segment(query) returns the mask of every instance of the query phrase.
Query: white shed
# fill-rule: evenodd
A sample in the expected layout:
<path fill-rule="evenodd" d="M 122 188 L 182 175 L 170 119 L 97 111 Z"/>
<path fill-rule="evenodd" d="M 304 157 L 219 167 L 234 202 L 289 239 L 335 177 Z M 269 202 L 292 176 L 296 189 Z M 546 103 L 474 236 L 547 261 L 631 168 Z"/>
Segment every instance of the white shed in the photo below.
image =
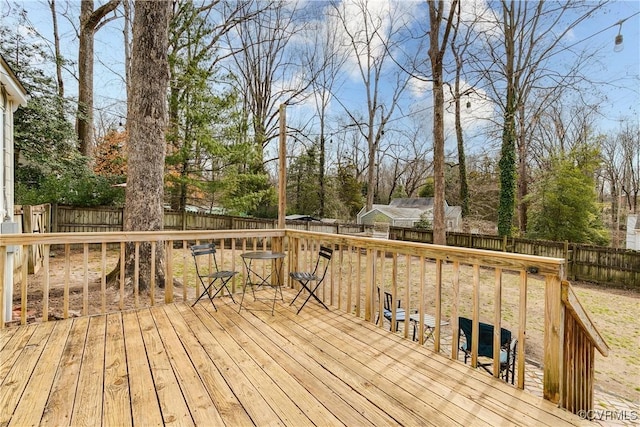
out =
<path fill-rule="evenodd" d="M 14 207 L 14 149 L 13 114 L 19 106 L 26 105 L 27 99 L 26 91 L 3 57 L 0 55 L 0 79 L 1 113 L 0 139 L 2 143 L 2 154 L 0 158 L 0 169 L 2 173 L 2 193 L 0 199 L 0 234 L 18 233 L 18 227 L 13 217 Z M 12 317 L 13 269 L 13 251 L 9 248 L 5 262 L 5 270 L 4 283 L 6 305 L 4 309 L 5 317 L 4 321 L 10 321 Z"/>
<path fill-rule="evenodd" d="M 357 216 L 357 223 L 362 224 L 387 223 L 391 226 L 400 227 L 414 227 L 416 223 L 420 221 L 423 214 L 429 221 L 433 222 L 433 198 L 400 198 L 393 199 L 389 205 L 374 204 L 371 210 L 367 211 L 364 206 Z M 445 224 L 447 231 L 460 231 L 462 223 L 461 206 L 448 206 L 445 201 Z"/>
<path fill-rule="evenodd" d="M 626 249 L 640 250 L 640 214 L 629 214 L 627 219 Z"/>

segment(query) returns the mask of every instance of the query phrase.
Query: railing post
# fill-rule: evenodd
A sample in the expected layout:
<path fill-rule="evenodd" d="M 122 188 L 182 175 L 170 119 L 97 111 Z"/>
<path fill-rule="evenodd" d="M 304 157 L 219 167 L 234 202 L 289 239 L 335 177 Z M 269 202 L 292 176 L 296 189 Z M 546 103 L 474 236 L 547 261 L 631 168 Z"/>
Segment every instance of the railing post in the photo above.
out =
<path fill-rule="evenodd" d="M 563 357 L 564 315 L 562 308 L 562 281 L 560 276 L 552 275 L 547 275 L 545 281 L 545 301 L 544 334 L 544 356 L 543 363 L 544 367 L 543 388 L 543 397 L 548 400 L 554 403 L 559 403 L 563 391 L 561 386 L 563 379 L 562 365 Z"/>
<path fill-rule="evenodd" d="M 4 329 L 5 325 L 5 307 L 5 292 L 4 288 L 6 264 L 7 252 L 7 246 L 2 245 L 4 246 L 0 246 L 0 280 L 0 298 L 0 329 Z"/>
<path fill-rule="evenodd" d="M 373 318 L 374 308 L 375 283 L 376 279 L 375 268 L 377 251 L 368 247 L 367 251 L 366 268 L 366 273 L 365 278 L 366 282 L 365 289 L 365 320 L 370 322 Z"/>

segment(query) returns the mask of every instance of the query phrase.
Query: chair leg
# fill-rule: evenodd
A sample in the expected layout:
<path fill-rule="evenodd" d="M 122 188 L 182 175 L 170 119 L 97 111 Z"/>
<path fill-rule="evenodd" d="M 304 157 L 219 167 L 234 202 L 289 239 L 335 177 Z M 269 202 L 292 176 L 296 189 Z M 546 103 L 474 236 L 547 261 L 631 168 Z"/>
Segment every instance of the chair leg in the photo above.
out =
<path fill-rule="evenodd" d="M 298 315 L 299 313 L 309 300 L 312 297 L 326 309 L 329 310 L 327 306 L 315 295 L 315 292 L 318 288 L 320 284 L 321 283 L 317 283 L 313 290 L 310 290 L 308 287 L 309 294 L 303 303 L 300 307 L 297 312 Z"/>
<path fill-rule="evenodd" d="M 292 301 L 291 300 L 290 306 L 294 304 L 294 303 L 303 291 L 304 289 L 308 289 L 307 286 L 308 281 L 307 283 L 299 280 L 298 281 L 301 285 L 301 287 L 296 295 Z"/>
<path fill-rule="evenodd" d="M 226 289 L 234 304 L 236 304 L 235 300 L 232 293 L 227 284 L 231 280 L 233 276 L 225 280 L 219 279 L 221 282 L 220 287 L 216 288 L 215 283 L 218 279 L 215 280 L 210 283 L 198 298 L 192 305 L 192 307 L 206 294 L 207 294 L 215 310 L 217 311 L 217 307 L 215 305 L 213 300 L 217 295 L 221 293 L 223 289 Z M 210 292 L 212 287 L 217 290 L 212 294 Z"/>
<path fill-rule="evenodd" d="M 205 294 L 207 294 L 213 305 L 215 310 L 217 311 L 217 309 L 214 304 L 211 296 L 209 293 L 210 290 L 213 286 L 215 282 L 215 279 L 214 281 L 210 283 L 195 301 L 192 305 L 191 307 L 194 307 Z M 214 292 L 214 297 L 217 293 L 217 290 L 215 294 Z"/>

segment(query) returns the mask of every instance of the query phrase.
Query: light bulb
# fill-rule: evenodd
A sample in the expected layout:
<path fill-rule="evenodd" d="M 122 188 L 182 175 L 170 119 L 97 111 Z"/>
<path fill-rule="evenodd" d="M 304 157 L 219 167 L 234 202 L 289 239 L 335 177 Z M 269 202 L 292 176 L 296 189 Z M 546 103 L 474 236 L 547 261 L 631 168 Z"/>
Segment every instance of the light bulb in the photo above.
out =
<path fill-rule="evenodd" d="M 624 48 L 623 43 L 623 36 L 622 34 L 618 34 L 615 38 L 614 52 L 621 52 L 623 49 Z"/>

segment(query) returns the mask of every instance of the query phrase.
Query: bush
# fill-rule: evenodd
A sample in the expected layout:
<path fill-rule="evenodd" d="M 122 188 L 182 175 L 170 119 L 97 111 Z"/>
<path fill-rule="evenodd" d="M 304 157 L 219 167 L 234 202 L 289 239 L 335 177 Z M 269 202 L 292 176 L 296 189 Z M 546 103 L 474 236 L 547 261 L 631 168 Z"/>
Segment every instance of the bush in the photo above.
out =
<path fill-rule="evenodd" d="M 108 178 L 96 175 L 89 172 L 79 175 L 68 172 L 60 176 L 50 175 L 34 181 L 20 181 L 16 183 L 16 204 L 34 205 L 46 203 L 55 203 L 82 207 L 101 206 L 122 206 L 124 202 L 124 188 L 112 186 L 116 183 L 116 178 Z M 30 177 L 37 177 L 31 170 Z"/>

